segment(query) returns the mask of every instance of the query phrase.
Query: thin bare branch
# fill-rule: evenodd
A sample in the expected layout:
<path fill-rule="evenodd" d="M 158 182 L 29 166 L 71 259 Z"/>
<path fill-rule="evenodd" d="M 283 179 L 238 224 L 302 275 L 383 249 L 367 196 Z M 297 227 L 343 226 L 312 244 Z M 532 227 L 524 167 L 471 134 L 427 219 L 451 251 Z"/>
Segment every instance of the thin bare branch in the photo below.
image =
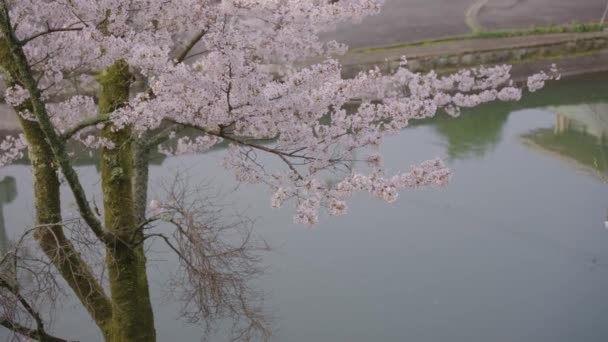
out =
<path fill-rule="evenodd" d="M 168 223 L 175 229 L 171 232 L 167 232 L 166 225 L 157 225 L 154 230 L 145 232 L 144 239 L 158 238 L 179 258 L 180 268 L 171 279 L 171 284 L 179 298 L 184 304 L 182 315 L 192 323 L 200 323 L 207 329 L 212 329 L 217 322 L 228 319 L 233 322 L 234 339 L 250 340 L 257 336 L 266 341 L 270 336 L 271 332 L 266 314 L 260 308 L 264 295 L 249 286 L 250 281 L 262 274 L 261 259 L 260 253 L 270 251 L 268 244 L 253 238 L 251 230 L 252 222 L 239 215 L 235 216 L 225 214 L 225 210 L 219 201 L 220 194 L 213 194 L 209 185 L 191 186 L 179 172 L 170 184 L 164 187 L 167 192 L 167 199 L 163 201 L 162 210 L 153 218 Z"/>
<path fill-rule="evenodd" d="M 3 279 L 0 279 L 0 288 L 5 289 L 14 296 L 20 304 L 35 322 L 36 329 L 28 328 L 7 318 L 0 319 L 0 324 L 5 327 L 19 334 L 44 342 L 67 342 L 67 340 L 55 337 L 48 334 L 45 330 L 44 324 L 40 314 L 33 307 L 21 294 L 18 288 L 10 284 Z"/>
<path fill-rule="evenodd" d="M 46 30 L 33 35 L 27 38 L 23 39 L 19 41 L 20 45 L 25 45 L 29 42 L 37 38 L 44 36 L 48 34 L 60 32 L 69 32 L 82 31 L 82 28 L 71 28 L 67 27 L 69 28 L 49 28 Z"/>
<path fill-rule="evenodd" d="M 206 34 L 208 30 L 207 29 L 203 29 L 192 38 L 188 44 L 184 49 L 178 56 L 176 60 L 176 64 L 178 64 L 184 61 L 188 56 L 188 55 L 195 46 Z"/>
<path fill-rule="evenodd" d="M 37 330 L 32 329 L 7 318 L 0 318 L 0 324 L 6 328 L 20 335 L 25 336 L 29 338 L 34 340 L 38 340 L 42 342 L 76 342 L 57 337 L 44 332 L 43 334 Z"/>

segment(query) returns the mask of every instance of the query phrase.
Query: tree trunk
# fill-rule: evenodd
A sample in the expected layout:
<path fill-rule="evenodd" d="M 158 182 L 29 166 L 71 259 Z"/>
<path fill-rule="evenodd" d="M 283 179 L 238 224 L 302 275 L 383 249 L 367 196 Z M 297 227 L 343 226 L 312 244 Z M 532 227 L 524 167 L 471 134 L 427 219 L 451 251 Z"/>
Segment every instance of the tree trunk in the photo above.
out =
<path fill-rule="evenodd" d="M 107 246 L 107 262 L 113 310 L 110 340 L 118 342 L 155 342 L 155 331 L 146 270 L 146 260 L 142 243 L 143 233 L 138 227 L 135 213 L 133 187 L 133 154 L 130 132 L 128 128 L 117 129 L 110 124 L 102 129 L 101 137 L 115 145 L 111 148 L 103 148 L 101 154 L 101 172 L 104 201 L 104 219 L 106 228 L 116 236 L 117 242 Z M 130 79 L 127 63 L 120 61 L 104 70 L 98 77 L 101 88 L 99 98 L 100 114 L 110 113 L 128 100 Z"/>
<path fill-rule="evenodd" d="M 145 220 L 148 197 L 149 164 L 150 151 L 147 142 L 146 135 L 136 141 L 134 145 L 133 161 L 134 177 L 133 189 L 135 198 L 134 199 L 134 207 L 136 215 L 136 221 L 138 225 L 142 224 Z"/>
<path fill-rule="evenodd" d="M 34 179 L 36 218 L 36 223 L 39 227 L 34 235 L 42 250 L 76 294 L 93 319 L 101 330 L 103 335 L 107 338 L 109 324 L 112 314 L 112 309 L 108 298 L 88 265 L 81 257 L 72 244 L 66 237 L 62 228 L 62 223 L 60 199 L 60 185 L 50 149 L 44 140 L 43 135 L 36 123 L 19 118 L 28 142 L 30 160 L 32 164 Z"/>
<path fill-rule="evenodd" d="M 100 284 L 87 263 L 82 259 L 80 254 L 66 237 L 63 230 L 62 221 L 60 195 L 60 184 L 53 156 L 53 152 L 45 139 L 44 135 L 37 122 L 26 120 L 18 115 L 19 121 L 28 144 L 28 151 L 33 171 L 35 195 L 36 224 L 38 227 L 35 233 L 35 237 L 44 253 L 57 269 L 68 285 L 74 292 L 100 329 L 103 335 L 107 337 L 112 313 L 110 302 Z M 5 40 L 0 40 L 0 66 L 7 74 L 8 86 L 13 86 L 16 74 L 16 70 Z M 32 111 L 32 104 L 27 101 L 14 110 L 18 112 L 26 110 Z"/>

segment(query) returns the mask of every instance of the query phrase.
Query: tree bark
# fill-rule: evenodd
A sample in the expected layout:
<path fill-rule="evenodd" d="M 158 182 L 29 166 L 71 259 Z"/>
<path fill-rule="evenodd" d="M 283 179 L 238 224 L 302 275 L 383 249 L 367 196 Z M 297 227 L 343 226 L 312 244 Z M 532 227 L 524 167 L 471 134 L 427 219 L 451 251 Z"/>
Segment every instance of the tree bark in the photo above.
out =
<path fill-rule="evenodd" d="M 118 129 L 111 124 L 107 124 L 102 130 L 101 137 L 115 145 L 111 148 L 103 148 L 101 154 L 101 172 L 104 201 L 104 216 L 105 226 L 116 238 L 115 243 L 107 245 L 107 262 L 113 309 L 110 341 L 118 342 L 152 342 L 156 339 L 152 308 L 150 300 L 143 243 L 132 243 L 142 241 L 143 233 L 138 227 L 134 204 L 133 183 L 133 152 L 131 136 L 129 128 Z M 100 88 L 99 100 L 100 114 L 111 113 L 127 101 L 129 95 L 130 75 L 127 64 L 123 61 L 118 61 L 101 73 L 98 77 Z"/>
<path fill-rule="evenodd" d="M 25 135 L 28 142 L 29 154 L 33 170 L 35 194 L 36 224 L 40 227 L 36 229 L 35 237 L 40 247 L 78 297 L 100 329 L 103 335 L 107 337 L 109 324 L 112 316 L 112 310 L 110 302 L 89 266 L 82 258 L 80 254 L 66 237 L 63 230 L 62 225 L 60 194 L 60 185 L 50 149 L 44 140 L 43 135 L 36 123 L 19 118 Z"/>
<path fill-rule="evenodd" d="M 42 93 L 34 76 L 22 46 L 13 31 L 13 27 L 8 16 L 8 10 L 4 13 L 0 14 L 0 31 L 5 37 L 6 46 L 10 53 L 11 63 L 8 73 L 20 82 L 23 87 L 29 91 L 31 107 L 34 115 L 49 147 L 53 153 L 54 159 L 60 168 L 73 194 L 81 216 L 100 240 L 107 243 L 114 242 L 114 236 L 105 230 L 101 223 L 89 205 L 86 195 L 78 176 L 74 169 L 66 149 L 65 142 L 55 129 L 46 108 L 46 104 L 42 98 Z"/>
<path fill-rule="evenodd" d="M 35 238 L 44 253 L 57 269 L 68 285 L 74 292 L 100 329 L 103 335 L 107 336 L 109 324 L 112 314 L 110 302 L 101 286 L 89 266 L 82 258 L 80 254 L 66 237 L 63 230 L 62 223 L 60 192 L 60 184 L 53 156 L 53 152 L 45 139 L 44 135 L 37 122 L 26 120 L 19 115 L 17 116 L 28 144 L 28 151 L 33 171 L 35 196 L 36 226 Z M 5 40 L 0 40 L 0 65 L 7 74 L 9 81 L 7 86 L 12 86 L 16 77 L 16 70 Z M 27 101 L 14 110 L 18 112 L 26 110 L 33 111 L 31 101 Z"/>
<path fill-rule="evenodd" d="M 143 232 L 138 229 L 134 208 L 132 158 L 131 138 L 129 129 L 114 130 L 111 124 L 102 129 L 101 136 L 114 144 L 115 148 L 103 148 L 101 154 L 102 188 L 104 199 L 104 215 L 105 229 L 91 210 L 82 187 L 65 148 L 65 143 L 55 130 L 46 110 L 42 97 L 20 43 L 13 33 L 8 11 L 0 15 L 0 30 L 6 38 L 6 44 L 11 60 L 10 71 L 30 94 L 30 104 L 43 138 L 53 157 L 51 161 L 59 165 L 74 195 L 81 214 L 92 230 L 106 245 L 106 255 L 111 295 L 111 318 L 105 340 L 121 342 L 155 341 L 155 332 L 153 316 L 149 293 L 143 244 L 132 242 L 142 240 Z M 109 114 L 128 100 L 130 76 L 127 63 L 119 61 L 104 71 L 98 78 L 101 88 L 99 99 L 100 114 Z M 55 210 L 61 206 L 55 200 L 60 192 L 53 187 L 49 187 L 40 198 L 48 196 L 49 203 L 56 206 L 50 209 Z M 51 227 L 59 227 L 60 213 L 47 211 L 42 218 L 51 220 Z M 41 172 L 41 176 L 47 176 L 49 172 Z M 70 252 L 70 257 L 79 255 Z"/>
<path fill-rule="evenodd" d="M 133 186 L 134 196 L 134 206 L 137 225 L 141 225 L 145 220 L 148 197 L 149 165 L 150 150 L 145 136 L 136 141 L 134 145 L 133 161 L 134 179 Z"/>

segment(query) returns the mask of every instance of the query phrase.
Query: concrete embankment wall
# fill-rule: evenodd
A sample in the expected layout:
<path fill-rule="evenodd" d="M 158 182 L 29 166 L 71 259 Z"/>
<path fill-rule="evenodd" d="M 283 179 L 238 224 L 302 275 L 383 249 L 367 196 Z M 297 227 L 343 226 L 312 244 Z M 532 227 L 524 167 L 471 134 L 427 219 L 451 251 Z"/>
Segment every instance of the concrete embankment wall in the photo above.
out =
<path fill-rule="evenodd" d="M 555 63 L 567 74 L 578 74 L 608 70 L 608 33 L 572 35 L 562 37 L 548 37 L 537 41 L 532 38 L 528 40 L 519 38 L 513 39 L 511 44 L 508 38 L 490 40 L 497 43 L 495 47 L 491 45 L 489 40 L 484 42 L 480 39 L 444 44 L 438 43 L 433 46 L 427 46 L 398 49 L 374 50 L 345 56 L 342 61 L 345 77 L 351 77 L 359 72 L 378 66 L 384 73 L 389 73 L 395 70 L 399 65 L 401 56 L 405 55 L 408 59 L 408 67 L 414 71 L 425 71 L 436 70 L 440 72 L 448 72 L 462 68 L 473 67 L 481 65 L 513 64 L 515 73 L 528 71 L 533 67 Z"/>

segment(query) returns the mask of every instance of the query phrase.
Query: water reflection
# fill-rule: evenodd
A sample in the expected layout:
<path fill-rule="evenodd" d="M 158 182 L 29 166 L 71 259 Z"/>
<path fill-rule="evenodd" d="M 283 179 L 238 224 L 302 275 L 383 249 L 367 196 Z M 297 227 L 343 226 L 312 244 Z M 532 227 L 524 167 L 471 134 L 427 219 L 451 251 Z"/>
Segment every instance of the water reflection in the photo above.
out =
<path fill-rule="evenodd" d="M 606 105 L 608 98 L 608 93 L 604 89 L 605 72 L 596 74 L 571 78 L 564 81 L 551 84 L 543 91 L 533 94 L 526 94 L 521 101 L 509 103 L 492 103 L 472 109 L 464 110 L 461 116 L 457 119 L 453 119 L 445 115 L 440 115 L 419 124 L 431 124 L 439 135 L 444 138 L 447 157 L 453 160 L 475 158 L 482 158 L 496 146 L 502 140 L 502 132 L 510 114 L 521 109 L 538 108 L 545 108 L 568 119 L 571 125 L 582 125 L 584 133 L 588 131 L 592 134 L 607 136 L 608 112 Z M 584 114 L 575 112 L 591 112 L 595 114 Z M 578 149 L 586 149 L 582 145 Z M 602 132 L 595 132 L 598 128 Z"/>
<path fill-rule="evenodd" d="M 267 188 L 254 186 L 240 187 L 228 201 L 258 219 L 255 230 L 281 250 L 266 259 L 270 273 L 258 284 L 272 294 L 268 304 L 278 326 L 276 341 L 298 342 L 311 341 L 461 341 L 608 342 L 608 325 L 604 324 L 608 306 L 608 232 L 601 226 L 608 204 L 607 185 L 598 180 L 607 177 L 607 135 L 608 74 L 598 74 L 555 82 L 542 92 L 526 95 L 521 102 L 491 104 L 465 112 L 457 120 L 441 115 L 408 128 L 406 133 L 388 139 L 382 149 L 390 168 L 397 169 L 433 156 L 448 157 L 455 177 L 445 190 L 423 189 L 403 192 L 398 202 L 390 206 L 364 195 L 353 198 L 348 216 L 338 219 L 325 218 L 315 231 L 292 225 L 290 208 L 274 211 L 269 206 Z M 24 221 L 31 220 L 33 203 L 31 175 L 25 161 L 0 170 L 0 194 L 9 236 L 17 236 Z M 200 341 L 200 331 L 176 320 L 176 306 L 162 299 L 163 285 L 176 265 L 161 253 L 152 258 L 150 274 L 160 340 Z M 223 154 L 216 150 L 201 155 L 166 158 L 160 154 L 151 172 L 152 185 L 175 170 L 190 170 L 193 183 L 208 181 L 233 189 L 235 177 L 220 166 Z M 55 332 L 83 341 L 101 341 L 84 313 L 73 303 L 56 319 Z M 78 152 L 79 167 L 87 192 L 97 197 L 99 185 L 96 156 Z M 572 172 L 571 164 L 594 173 Z M 67 208 L 74 199 L 66 192 L 64 197 Z M 527 139 L 536 147 L 521 143 Z M 210 341 L 225 341 L 221 336 Z M 550 155 L 546 159 L 539 151 Z"/>
<path fill-rule="evenodd" d="M 598 103 L 567 106 L 555 106 L 545 108 L 555 114 L 555 123 L 553 128 L 539 128 L 521 136 L 522 141 L 531 148 L 537 151 L 557 157 L 573 166 L 586 171 L 596 176 L 605 182 L 608 182 L 608 103 Z"/>
<path fill-rule="evenodd" d="M 11 176 L 6 176 L 0 183 L 0 260 L 3 260 L 0 264 L 0 276 L 4 279 L 11 279 L 14 277 L 14 273 L 12 269 L 12 264 L 10 260 L 6 260 L 5 256 L 9 249 L 10 245 L 6 230 L 4 216 L 4 205 L 13 202 L 17 197 L 17 192 L 16 179 Z"/>
<path fill-rule="evenodd" d="M 8 239 L 5 226 L 3 210 L 4 205 L 13 202 L 17 197 L 17 192 L 16 181 L 14 177 L 6 176 L 0 183 L 0 255 L 4 255 L 8 249 Z"/>
<path fill-rule="evenodd" d="M 447 155 L 451 160 L 468 158 L 473 157 L 481 158 L 500 142 L 502 131 L 510 113 L 503 110 L 496 113 L 481 115 L 478 113 L 466 113 L 456 120 L 449 121 L 445 120 L 438 121 L 435 125 L 435 130 L 447 140 Z"/>

